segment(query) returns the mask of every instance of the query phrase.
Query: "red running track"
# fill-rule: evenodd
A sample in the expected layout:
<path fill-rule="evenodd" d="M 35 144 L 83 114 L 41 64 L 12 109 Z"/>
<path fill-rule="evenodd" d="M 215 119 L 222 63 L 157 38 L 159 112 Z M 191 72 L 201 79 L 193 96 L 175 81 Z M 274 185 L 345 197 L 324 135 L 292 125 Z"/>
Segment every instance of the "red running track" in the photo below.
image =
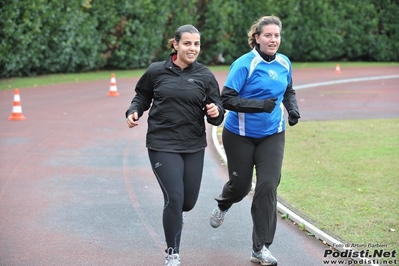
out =
<path fill-rule="evenodd" d="M 124 113 L 130 102 L 137 79 L 116 79 L 120 97 L 107 97 L 109 81 L 89 82 L 21 89 L 20 94 L 24 121 L 9 121 L 13 102 L 13 90 L 0 91 L 0 266 L 93 265 L 143 266 L 164 265 L 164 241 L 161 223 L 161 215 L 163 202 L 161 192 L 149 166 L 145 144 L 146 123 L 144 116 L 138 128 L 130 131 L 125 124 Z M 215 205 L 213 198 L 219 194 L 223 184 L 227 179 L 227 171 L 222 164 L 210 138 L 211 129 L 209 126 L 203 183 L 198 203 L 194 210 L 188 213 L 183 232 L 181 250 L 182 266 L 221 265 L 257 265 L 249 261 L 251 246 L 250 196 L 234 206 L 228 214 L 222 227 L 214 229 L 209 226 L 209 213 Z M 308 120 L 399 117 L 399 88 L 397 79 L 391 79 L 341 84 L 297 90 L 303 122 Z M 327 247 L 286 220 L 279 219 L 275 242 L 270 249 L 282 265 L 323 265 L 323 254 Z M 342 74 L 335 74 L 333 69 L 306 69 L 294 70 L 294 82 L 296 86 L 318 82 L 356 78 L 399 74 L 399 67 L 377 68 L 341 68 Z M 218 80 L 222 86 L 227 73 L 217 73 Z"/>

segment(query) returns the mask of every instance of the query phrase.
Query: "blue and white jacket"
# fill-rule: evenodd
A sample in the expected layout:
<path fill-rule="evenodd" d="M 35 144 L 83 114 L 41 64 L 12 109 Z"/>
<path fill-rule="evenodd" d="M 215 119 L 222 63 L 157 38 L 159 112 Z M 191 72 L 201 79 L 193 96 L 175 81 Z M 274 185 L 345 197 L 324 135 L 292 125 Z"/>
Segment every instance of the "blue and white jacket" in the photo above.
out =
<path fill-rule="evenodd" d="M 294 89 L 292 87 L 292 66 L 290 60 L 285 55 L 278 53 L 272 57 L 268 57 L 260 52 L 257 48 L 241 56 L 231 65 L 230 70 L 221 95 L 223 107 L 229 111 L 225 123 L 226 129 L 238 135 L 256 138 L 262 138 L 285 130 L 284 107 L 289 111 L 292 110 L 299 112 Z M 270 114 L 264 111 L 264 100 L 277 97 L 276 106 Z"/>

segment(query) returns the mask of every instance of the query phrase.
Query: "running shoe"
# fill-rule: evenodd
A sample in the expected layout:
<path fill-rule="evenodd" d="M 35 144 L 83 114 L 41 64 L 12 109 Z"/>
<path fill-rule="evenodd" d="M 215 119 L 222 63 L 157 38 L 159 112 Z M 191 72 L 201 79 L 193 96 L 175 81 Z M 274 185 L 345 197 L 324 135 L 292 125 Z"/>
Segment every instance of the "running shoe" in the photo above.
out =
<path fill-rule="evenodd" d="M 277 260 L 265 246 L 263 246 L 263 248 L 258 252 L 256 252 L 252 251 L 251 259 L 249 259 L 253 262 L 257 262 L 261 264 L 262 265 L 267 265 L 276 266 L 277 264 Z"/>
<path fill-rule="evenodd" d="M 223 223 L 225 214 L 229 210 L 222 211 L 218 206 L 213 209 L 213 210 L 210 217 L 210 224 L 213 228 L 217 228 Z"/>
<path fill-rule="evenodd" d="M 180 264 L 180 259 L 179 254 L 171 254 L 166 257 L 165 266 L 179 266 Z"/>

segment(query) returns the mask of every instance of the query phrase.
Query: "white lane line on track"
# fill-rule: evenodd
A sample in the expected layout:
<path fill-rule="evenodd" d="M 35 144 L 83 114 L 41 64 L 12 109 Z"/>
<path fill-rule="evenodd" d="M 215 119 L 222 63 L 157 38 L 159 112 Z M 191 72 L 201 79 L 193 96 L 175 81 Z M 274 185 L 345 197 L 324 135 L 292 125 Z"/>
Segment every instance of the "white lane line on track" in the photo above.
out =
<path fill-rule="evenodd" d="M 295 86 L 294 87 L 295 90 L 310 88 L 315 87 L 332 85 L 346 83 L 369 81 L 379 80 L 392 79 L 399 78 L 399 75 L 389 75 L 385 76 L 381 76 L 367 77 L 357 78 L 345 79 L 330 81 L 325 82 L 313 83 Z"/>
<path fill-rule="evenodd" d="M 136 129 L 130 138 L 128 143 L 125 148 L 123 158 L 123 177 L 125 184 L 127 192 L 133 207 L 144 227 L 150 236 L 149 239 L 152 239 L 155 244 L 163 255 L 164 249 L 164 243 L 161 238 L 159 238 L 157 233 L 156 233 L 154 228 L 150 224 L 150 223 L 143 212 L 143 208 L 140 205 L 140 203 L 136 196 L 135 189 L 130 181 L 130 176 L 129 171 L 131 170 L 129 166 L 128 159 L 129 155 L 131 151 L 130 149 L 134 140 L 138 138 L 135 137 L 141 132 Z"/>
<path fill-rule="evenodd" d="M 325 242 L 332 247 L 340 251 L 352 250 L 355 251 L 355 250 L 346 247 L 346 245 L 333 237 L 327 234 L 318 228 L 295 213 L 279 202 L 277 202 L 277 208 L 279 212 L 283 214 L 287 214 L 289 219 L 298 224 L 304 225 L 305 230 L 311 233 L 318 239 Z M 368 77 L 345 79 L 331 81 L 315 83 L 306 84 L 302 85 L 294 86 L 295 91 L 296 90 L 324 86 L 346 83 L 378 80 L 391 79 L 399 78 L 399 75 L 388 75 L 384 76 L 380 76 Z M 222 159 L 225 164 L 227 163 L 227 159 L 223 147 L 219 143 L 217 132 L 217 127 L 213 125 L 212 132 L 212 137 L 214 145 L 219 155 Z M 379 266 L 379 264 L 371 264 L 370 260 L 366 258 L 351 258 L 357 261 L 363 259 L 363 261 L 367 261 L 368 265 L 375 266 Z"/>

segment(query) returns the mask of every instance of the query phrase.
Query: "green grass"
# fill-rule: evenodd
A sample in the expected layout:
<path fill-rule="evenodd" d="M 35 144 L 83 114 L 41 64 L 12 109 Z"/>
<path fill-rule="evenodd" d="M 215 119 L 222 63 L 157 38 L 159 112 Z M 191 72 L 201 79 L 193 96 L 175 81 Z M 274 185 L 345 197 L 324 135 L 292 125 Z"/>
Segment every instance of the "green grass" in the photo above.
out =
<path fill-rule="evenodd" d="M 115 73 L 117 78 L 129 78 L 138 77 L 144 73 L 144 70 L 140 69 L 141 70 L 126 70 L 106 71 L 102 71 L 82 73 L 55 74 L 44 75 L 38 76 L 21 78 L 17 77 L 6 79 L 0 79 L 0 90 L 5 90 L 9 89 L 33 87 L 51 85 L 88 81 L 107 80 L 111 79 L 111 73 Z"/>
<path fill-rule="evenodd" d="M 103 80 L 109 80 L 111 73 L 115 73 L 117 79 L 138 77 L 144 73 L 144 69 L 139 69 L 137 70 L 129 70 L 101 71 L 82 73 L 54 74 L 31 77 L 19 78 L 18 77 L 6 79 L 0 79 L 0 90 L 5 90 L 9 89 L 35 87 L 39 86 L 52 85 L 67 83 Z M 293 68 L 335 68 L 336 63 L 334 62 L 308 63 L 306 62 L 293 62 Z M 341 67 L 352 67 L 375 66 L 399 66 L 399 63 L 392 63 L 376 62 L 372 63 L 364 62 L 339 62 Z M 213 71 L 228 71 L 230 66 L 212 66 L 209 68 Z"/>
<path fill-rule="evenodd" d="M 387 250 L 399 249 L 399 118 L 394 119 L 345 120 L 333 121 L 307 121 L 298 123 L 295 127 L 288 127 L 286 134 L 286 143 L 281 182 L 278 191 L 280 201 L 292 210 L 322 230 L 336 238 L 345 244 L 355 244 L 359 245 L 378 244 L 387 245 Z M 218 129 L 219 143 L 222 144 L 221 135 L 223 124 Z M 381 249 L 377 247 L 369 250 Z"/>
<path fill-rule="evenodd" d="M 325 121 L 302 122 L 286 131 L 286 149 L 281 183 L 278 192 L 280 197 L 285 201 L 289 202 L 291 206 L 315 221 L 318 227 L 343 239 L 348 243 L 362 244 L 377 243 L 388 245 L 388 249 L 399 249 L 399 221 L 399 119 L 374 119 L 366 120 Z"/>
<path fill-rule="evenodd" d="M 293 68 L 335 68 L 336 64 L 340 64 L 340 67 L 346 67 L 344 68 L 351 67 L 371 67 L 392 66 L 399 66 L 399 62 L 292 62 Z"/>

